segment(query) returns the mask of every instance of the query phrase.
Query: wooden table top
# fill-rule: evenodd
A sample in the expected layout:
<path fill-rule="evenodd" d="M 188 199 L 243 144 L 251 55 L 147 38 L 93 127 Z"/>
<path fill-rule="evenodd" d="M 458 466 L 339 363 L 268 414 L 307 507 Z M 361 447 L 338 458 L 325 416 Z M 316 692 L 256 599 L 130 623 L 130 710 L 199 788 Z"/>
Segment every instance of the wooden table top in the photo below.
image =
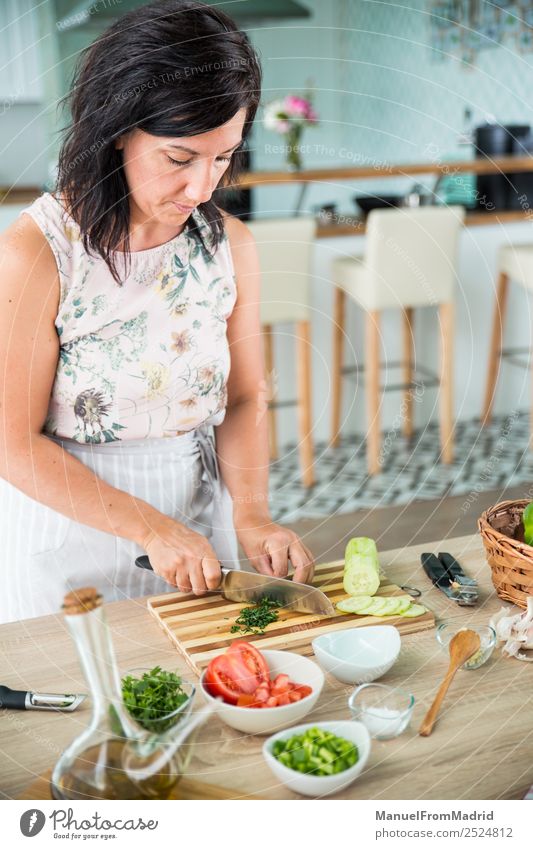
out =
<path fill-rule="evenodd" d="M 417 699 L 411 728 L 395 741 L 373 741 L 370 758 L 364 773 L 337 798 L 370 799 L 477 799 L 522 798 L 533 781 L 533 725 L 532 696 L 533 667 L 529 664 L 502 657 L 498 647 L 488 662 L 477 671 L 459 671 L 450 689 L 435 730 L 429 738 L 418 737 L 417 730 L 447 668 L 447 657 L 436 643 L 434 630 L 402 637 L 402 650 L 398 661 L 381 682 L 411 690 Z M 391 581 L 418 586 L 423 592 L 422 600 L 436 613 L 438 621 L 453 620 L 459 626 L 485 623 L 502 606 L 493 589 L 480 538 L 473 535 L 379 553 L 381 563 Z M 0 626 L 0 682 L 16 689 L 29 689 L 53 692 L 86 692 L 73 645 L 60 614 Z M 0 797 L 16 798 L 33 779 L 56 762 L 64 748 L 87 725 L 91 707 L 83 705 L 78 711 L 64 715 L 33 711 L 3 711 L 0 726 Z M 247 736 L 226 726 L 216 718 L 201 730 L 190 772 L 190 778 L 269 798 L 300 798 L 279 785 L 262 760 L 261 749 L 264 738 Z M 165 668 L 181 670 L 189 678 L 189 670 L 146 609 L 144 599 L 108 603 L 106 608 L 120 669 L 159 664 Z M 451 551 L 480 583 L 480 603 L 473 609 L 459 607 L 434 588 L 419 566 L 421 551 Z M 352 688 L 328 676 L 322 695 L 308 720 L 350 719 L 346 701 Z"/>

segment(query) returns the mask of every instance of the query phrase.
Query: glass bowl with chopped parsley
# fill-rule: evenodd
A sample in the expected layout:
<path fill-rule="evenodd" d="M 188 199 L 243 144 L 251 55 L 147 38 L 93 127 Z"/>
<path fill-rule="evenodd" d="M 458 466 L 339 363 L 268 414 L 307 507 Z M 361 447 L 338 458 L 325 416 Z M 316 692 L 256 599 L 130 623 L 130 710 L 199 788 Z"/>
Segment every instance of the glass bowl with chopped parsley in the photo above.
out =
<path fill-rule="evenodd" d="M 195 688 L 193 684 L 185 680 L 176 672 L 163 670 L 159 665 L 150 669 L 142 667 L 131 669 L 122 677 L 122 696 L 124 704 L 133 718 L 146 730 L 155 734 L 162 734 L 167 731 L 188 716 L 191 710 L 195 692 Z"/>

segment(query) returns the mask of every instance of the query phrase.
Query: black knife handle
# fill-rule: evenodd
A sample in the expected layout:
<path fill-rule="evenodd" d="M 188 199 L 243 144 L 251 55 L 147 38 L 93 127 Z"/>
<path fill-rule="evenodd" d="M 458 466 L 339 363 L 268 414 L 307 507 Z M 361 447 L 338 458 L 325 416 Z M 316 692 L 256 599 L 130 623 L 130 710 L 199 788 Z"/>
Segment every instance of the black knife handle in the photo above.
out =
<path fill-rule="evenodd" d="M 438 558 L 447 572 L 451 580 L 460 577 L 466 578 L 464 571 L 460 564 L 455 559 L 452 555 L 446 552 L 438 553 Z"/>
<path fill-rule="evenodd" d="M 26 691 L 13 690 L 5 685 L 0 685 L 0 708 L 20 709 L 25 710 L 26 708 Z"/>
<path fill-rule="evenodd" d="M 135 564 L 137 567 L 152 571 L 154 570 L 147 555 L 141 555 L 135 559 Z M 221 572 L 222 576 L 226 575 L 229 570 L 221 567 Z"/>
<path fill-rule="evenodd" d="M 447 571 L 437 557 L 431 553 L 422 553 L 421 558 L 421 562 L 424 570 L 433 583 L 435 585 L 439 587 L 450 587 L 450 579 Z"/>

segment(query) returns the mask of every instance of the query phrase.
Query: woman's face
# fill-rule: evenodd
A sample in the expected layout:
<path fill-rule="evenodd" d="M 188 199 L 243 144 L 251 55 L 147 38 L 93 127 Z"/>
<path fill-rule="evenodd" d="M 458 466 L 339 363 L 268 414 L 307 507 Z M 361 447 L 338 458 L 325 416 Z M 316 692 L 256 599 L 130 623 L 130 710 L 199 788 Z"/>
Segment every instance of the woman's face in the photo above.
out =
<path fill-rule="evenodd" d="M 200 135 L 183 137 L 158 137 L 136 129 L 121 138 L 116 146 L 123 151 L 123 165 L 130 193 L 131 215 L 136 224 L 147 223 L 175 228 L 186 221 L 195 207 L 209 200 L 227 168 L 233 151 L 241 142 L 246 112 L 243 107 L 228 123 Z"/>

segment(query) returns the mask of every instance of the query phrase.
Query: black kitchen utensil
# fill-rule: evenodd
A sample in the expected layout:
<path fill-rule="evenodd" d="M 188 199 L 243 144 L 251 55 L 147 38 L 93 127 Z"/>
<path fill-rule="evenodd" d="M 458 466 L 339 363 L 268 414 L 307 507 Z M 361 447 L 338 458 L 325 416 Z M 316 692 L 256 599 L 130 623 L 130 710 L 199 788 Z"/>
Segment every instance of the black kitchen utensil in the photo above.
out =
<path fill-rule="evenodd" d="M 21 710 L 55 710 L 71 712 L 77 708 L 87 696 L 84 694 L 61 694 L 39 693 L 28 691 L 14 690 L 4 685 L 0 685 L 0 708 L 16 709 Z"/>
<path fill-rule="evenodd" d="M 445 567 L 437 556 L 432 553 L 423 553 L 421 556 L 421 562 L 425 572 L 433 583 L 440 588 L 445 588 L 450 586 L 450 577 Z"/>
<path fill-rule="evenodd" d="M 478 601 L 478 586 L 475 580 L 466 576 L 460 564 L 450 553 L 443 552 L 436 556 L 431 553 L 423 553 L 420 558 L 424 570 L 433 583 L 450 598 L 462 606 L 471 606 Z"/>

